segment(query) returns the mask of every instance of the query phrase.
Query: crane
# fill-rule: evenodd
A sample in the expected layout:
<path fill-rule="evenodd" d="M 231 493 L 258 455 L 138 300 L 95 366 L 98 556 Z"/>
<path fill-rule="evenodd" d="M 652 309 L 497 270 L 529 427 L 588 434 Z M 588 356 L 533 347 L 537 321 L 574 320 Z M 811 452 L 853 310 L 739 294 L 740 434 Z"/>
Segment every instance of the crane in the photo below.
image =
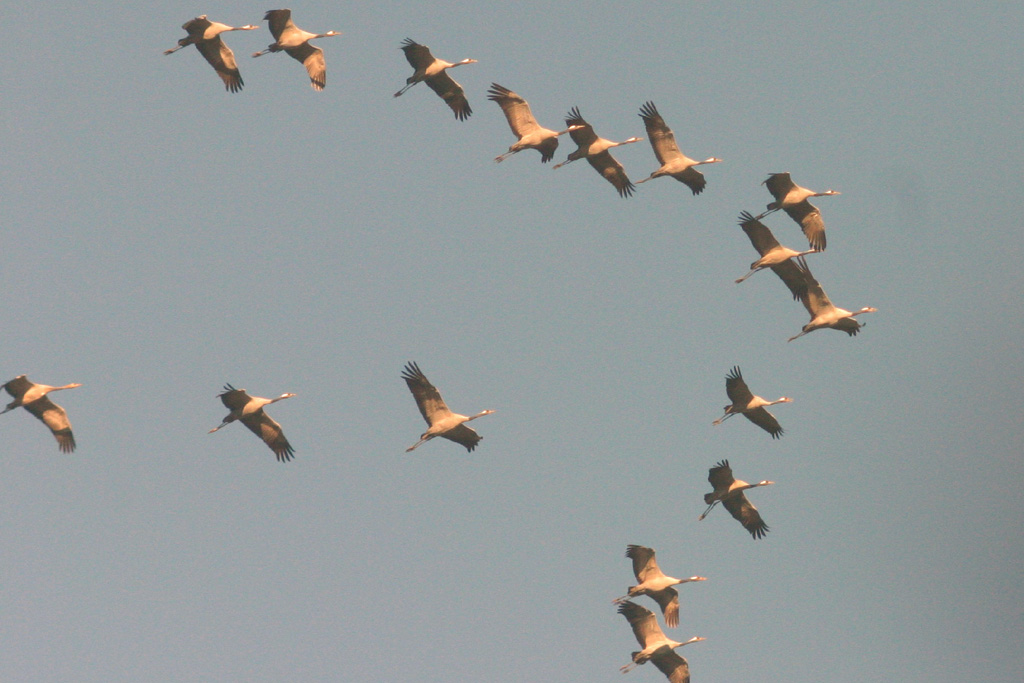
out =
<path fill-rule="evenodd" d="M 797 264 L 803 279 L 804 288 L 799 297 L 811 317 L 810 322 L 804 325 L 801 332 L 786 341 L 791 341 L 815 330 L 827 327 L 845 332 L 851 336 L 857 335 L 863 325 L 854 318 L 859 315 L 878 311 L 873 307 L 864 307 L 854 312 L 834 306 L 821 286 L 811 273 L 804 257 L 798 257 Z M 796 290 L 791 287 L 792 291 L 797 294 Z"/>
<path fill-rule="evenodd" d="M 2 385 L 14 399 L 0 414 L 5 413 L 21 406 L 45 424 L 53 434 L 58 443 L 59 451 L 66 453 L 74 452 L 76 446 L 69 419 L 64 409 L 51 401 L 47 395 L 52 392 L 80 387 L 79 382 L 60 386 L 52 386 L 34 383 L 27 379 L 27 375 L 20 375 Z"/>
<path fill-rule="evenodd" d="M 293 458 L 294 450 L 286 438 L 280 425 L 263 411 L 265 407 L 276 402 L 297 395 L 292 393 L 284 393 L 273 399 L 249 396 L 244 389 L 236 389 L 230 384 L 225 384 L 223 393 L 218 394 L 224 404 L 230 411 L 221 424 L 208 432 L 214 433 L 232 422 L 239 420 L 256 435 L 260 437 L 275 454 L 278 462 L 288 462 Z"/>
<path fill-rule="evenodd" d="M 414 74 L 406 79 L 406 85 L 393 95 L 399 97 L 416 83 L 424 82 L 447 103 L 454 113 L 456 119 L 464 121 L 473 113 L 461 86 L 449 75 L 447 70 L 465 64 L 477 63 L 476 59 L 466 59 L 453 63 L 435 58 L 428 47 L 417 43 L 410 38 L 406 38 L 400 47 L 414 70 Z"/>
<path fill-rule="evenodd" d="M 733 415 L 741 413 L 751 421 L 769 433 L 773 439 L 778 439 L 783 433 L 783 429 L 773 415 L 764 408 L 775 404 L 792 402 L 792 399 L 784 396 L 774 401 L 768 401 L 761 397 L 752 394 L 743 378 L 739 367 L 735 366 L 726 377 L 726 392 L 732 403 L 724 407 L 725 413 L 722 417 L 714 421 L 712 425 L 718 425 Z"/>
<path fill-rule="evenodd" d="M 806 290 L 805 279 L 798 267 L 791 259 L 816 252 L 814 249 L 798 252 L 781 245 L 774 236 L 769 228 L 748 212 L 744 211 L 738 216 L 740 225 L 761 257 L 750 265 L 750 272 L 734 281 L 739 284 L 758 271 L 770 267 L 789 287 Z M 794 298 L 799 299 L 799 295 L 794 292 Z"/>
<path fill-rule="evenodd" d="M 342 35 L 337 31 L 329 31 L 325 33 L 314 34 L 298 28 L 292 21 L 290 8 L 266 11 L 264 19 L 269 22 L 269 29 L 276 41 L 263 50 L 252 54 L 255 58 L 270 52 L 276 53 L 282 50 L 304 65 L 310 78 L 312 88 L 317 91 L 322 91 L 326 85 L 326 68 L 324 55 L 322 49 L 309 43 L 313 39 Z"/>
<path fill-rule="evenodd" d="M 463 445 L 470 452 L 474 450 L 482 437 L 465 423 L 486 415 L 493 414 L 495 410 L 484 410 L 472 416 L 467 416 L 453 413 L 447 406 L 435 386 L 431 384 L 415 362 L 408 362 L 404 369 L 402 376 L 414 398 L 421 413 L 429 427 L 421 436 L 417 443 L 406 449 L 408 453 L 429 440 L 439 436 Z"/>
<path fill-rule="evenodd" d="M 825 226 L 819 210 L 807 200 L 811 197 L 838 195 L 841 193 L 830 189 L 819 193 L 795 184 L 787 171 L 782 173 L 772 173 L 763 183 L 775 200 L 767 205 L 767 211 L 761 214 L 758 219 L 762 218 L 769 213 L 782 209 L 795 221 L 800 225 L 812 248 L 817 251 L 824 251 L 826 247 Z"/>
<path fill-rule="evenodd" d="M 668 639 L 662 631 L 653 612 L 631 601 L 625 601 L 619 607 L 617 612 L 627 619 L 642 650 L 631 652 L 631 663 L 619 668 L 624 674 L 638 666 L 650 661 L 666 676 L 670 683 L 689 683 L 690 679 L 689 668 L 687 660 L 674 651 L 675 649 L 695 642 L 707 640 L 703 637 L 694 637 L 686 641 L 680 642 Z"/>
<path fill-rule="evenodd" d="M 542 163 L 547 163 L 552 159 L 558 146 L 558 137 L 579 128 L 579 126 L 570 126 L 561 132 L 541 127 L 533 115 L 528 102 L 516 93 L 496 83 L 492 83 L 488 93 L 488 99 L 497 103 L 501 108 L 514 135 L 518 138 L 517 142 L 510 146 L 507 152 L 495 158 L 495 162 L 501 162 L 508 157 L 525 149 L 535 149 L 540 152 Z"/>
<path fill-rule="evenodd" d="M 734 478 L 728 460 L 723 460 L 709 470 L 708 480 L 714 490 L 704 496 L 704 502 L 710 506 L 698 519 L 702 521 L 719 501 L 743 526 L 755 540 L 763 538 L 769 529 L 757 510 L 745 496 L 744 491 L 752 488 L 774 484 L 774 482 L 765 480 L 752 484 Z"/>
<path fill-rule="evenodd" d="M 183 23 L 182 28 L 189 34 L 184 38 L 179 39 L 177 47 L 164 51 L 163 55 L 169 55 L 192 43 L 222 79 L 225 85 L 225 89 L 233 93 L 241 91 L 244 84 L 237 66 L 232 50 L 222 40 L 219 34 L 239 30 L 256 30 L 258 26 L 250 25 L 235 27 L 220 23 L 208 21 L 207 15 L 201 15 Z"/>
<path fill-rule="evenodd" d="M 691 159 L 682 153 L 675 140 L 673 132 L 666 124 L 653 103 L 649 100 L 640 109 L 640 116 L 644 122 L 648 137 L 655 155 L 661 166 L 647 178 L 637 181 L 637 184 L 659 177 L 668 175 L 688 186 L 694 195 L 700 194 L 706 186 L 706 180 L 701 172 L 694 168 L 698 165 L 721 162 L 722 158 L 710 157 L 702 161 Z"/>
<path fill-rule="evenodd" d="M 629 587 L 627 595 L 618 598 L 612 602 L 620 603 L 640 595 L 648 595 L 660 605 L 667 627 L 678 627 L 679 600 L 677 591 L 672 586 L 689 582 L 706 581 L 705 577 L 697 576 L 681 579 L 668 576 L 661 571 L 656 561 L 654 550 L 644 546 L 629 544 L 624 555 L 632 560 L 634 574 L 639 584 Z"/>
<path fill-rule="evenodd" d="M 630 197 L 636 188 L 626 174 L 624 168 L 609 152 L 611 148 L 639 141 L 643 138 L 632 137 L 620 142 L 616 142 L 598 137 L 590 124 L 583 119 L 577 107 L 572 107 L 565 119 L 566 125 L 574 128 L 569 135 L 578 146 L 577 150 L 569 154 L 567 160 L 552 167 L 557 169 L 578 159 L 586 158 L 592 167 L 615 187 L 621 197 Z"/>

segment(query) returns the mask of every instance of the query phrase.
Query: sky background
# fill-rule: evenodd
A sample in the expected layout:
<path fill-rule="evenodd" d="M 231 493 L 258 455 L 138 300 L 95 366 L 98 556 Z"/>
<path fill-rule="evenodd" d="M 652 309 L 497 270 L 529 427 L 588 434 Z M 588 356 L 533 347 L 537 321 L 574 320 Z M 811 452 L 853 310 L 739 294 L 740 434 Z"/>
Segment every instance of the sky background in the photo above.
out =
<path fill-rule="evenodd" d="M 1024 663 L 1022 351 L 1021 198 L 1024 10 L 1012 3 L 583 2 L 292 4 L 300 28 L 344 33 L 318 42 L 327 55 L 327 90 L 314 93 L 302 66 L 285 54 L 248 58 L 272 41 L 267 29 L 229 34 L 246 86 L 232 95 L 193 47 L 164 58 L 194 15 L 234 25 L 259 22 L 267 7 L 243 3 L 37 3 L 0 8 L 6 30 L 0 63 L 0 255 L 1 382 L 23 373 L 39 383 L 84 385 L 53 397 L 70 415 L 79 449 L 65 456 L 45 428 L 22 409 L 0 417 L 4 471 L 0 509 L 0 677 L 13 681 L 618 681 L 636 641 L 610 601 L 633 583 L 626 544 L 653 546 L 666 574 L 710 578 L 681 588 L 681 625 L 669 637 L 708 639 L 684 649 L 695 682 L 1013 681 Z M 720 156 L 700 197 L 670 178 L 648 182 L 626 200 L 583 162 L 554 171 L 532 150 L 492 163 L 514 140 L 498 107 L 484 96 L 492 80 L 525 96 L 542 124 L 556 129 L 572 105 L 608 139 L 646 136 L 637 109 L 652 99 L 690 157 Z M 783 170 L 804 186 L 843 192 L 817 201 L 828 227 L 828 251 L 807 260 L 835 304 L 847 309 L 877 306 L 859 337 L 824 329 L 787 344 L 809 318 L 770 271 L 734 285 L 757 255 L 735 221 L 772 200 L 760 182 Z M 439 438 L 406 455 L 425 427 L 399 371 L 414 359 L 457 413 L 498 412 L 473 423 L 484 439 L 474 453 Z M 271 408 L 297 452 L 285 465 L 240 424 L 209 435 L 227 412 L 215 395 L 226 381 L 260 396 L 298 395 Z M 446 60 L 479 59 L 454 71 L 475 112 L 463 123 L 423 84 L 392 98 L 411 70 L 397 46 L 409 36 Z M 778 482 L 749 494 L 772 530 L 756 542 L 721 509 L 700 522 L 708 468 L 727 458 L 739 479 Z M 724 374 L 737 364 L 757 395 L 795 399 L 773 410 L 787 432 L 779 442 L 740 417 L 712 428 L 725 403 Z M 658 168 L 647 141 L 614 151 L 634 181 Z M 784 245 L 805 248 L 799 227 L 782 213 L 765 220 Z M 633 682 L 664 680 L 652 665 L 628 674 Z"/>

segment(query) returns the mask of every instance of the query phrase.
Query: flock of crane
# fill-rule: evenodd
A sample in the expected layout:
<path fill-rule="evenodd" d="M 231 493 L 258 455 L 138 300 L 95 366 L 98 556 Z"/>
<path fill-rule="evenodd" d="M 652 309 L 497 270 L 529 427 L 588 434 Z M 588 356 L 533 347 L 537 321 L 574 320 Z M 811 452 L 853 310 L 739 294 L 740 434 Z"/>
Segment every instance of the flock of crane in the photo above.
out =
<path fill-rule="evenodd" d="M 790 341 L 825 326 L 856 336 L 862 325 L 855 316 L 877 310 L 869 306 L 853 312 L 834 306 L 808 267 L 804 256 L 826 249 L 825 227 L 820 211 L 808 201 L 811 197 L 837 195 L 835 191 L 816 192 L 795 184 L 788 173 L 773 173 L 763 182 L 774 199 L 763 214 L 740 213 L 740 225 L 760 257 L 736 283 L 742 282 L 760 270 L 771 268 L 812 317 Z M 678 627 L 679 601 L 675 585 L 706 580 L 698 576 L 678 580 L 662 573 L 650 548 L 630 544 L 626 551 L 638 583 L 615 601 L 641 646 L 623 672 L 650 661 L 673 683 L 689 682 L 689 665 L 674 649 L 704 639 L 697 636 L 683 643 L 668 639 L 659 626 L 656 615 L 630 599 L 647 594 L 659 604 L 667 627 Z M 578 148 L 554 169 L 584 158 L 626 198 L 636 189 L 609 149 L 642 140 L 636 136 L 620 142 L 599 138 L 575 106 L 565 118 L 565 129 L 557 131 L 539 126 L 525 98 L 494 82 L 486 95 L 500 107 L 517 141 L 494 160 L 498 163 L 527 148 L 539 151 L 542 164 L 553 160 L 560 136 L 568 132 Z M 415 362 L 409 362 L 401 373 L 428 427 L 407 452 L 436 437 L 443 437 L 473 451 L 482 437 L 466 423 L 495 412 L 487 409 L 470 416 L 453 413 Z M 670 129 L 652 102 L 645 102 L 639 113 L 660 167 L 638 183 L 669 175 L 687 186 L 697 196 L 708 183 L 696 166 L 722 161 L 714 156 L 697 162 L 681 152 Z M 271 399 L 256 397 L 227 383 L 219 397 L 230 412 L 210 434 L 238 420 L 265 442 L 281 463 L 291 460 L 295 454 L 280 425 L 265 412 L 266 406 L 296 395 L 288 392 Z M 394 97 L 400 96 L 417 83 L 424 82 L 446 102 L 460 122 L 473 113 L 463 89 L 447 72 L 454 67 L 477 62 L 471 58 L 452 63 L 435 58 L 427 47 L 406 38 L 401 47 L 414 72 Z M 308 41 L 338 35 L 337 31 L 315 34 L 296 28 L 289 9 L 278 9 L 264 14 L 275 41 L 252 57 L 283 50 L 305 66 L 313 89 L 320 91 L 326 86 L 326 66 L 323 50 Z M 21 406 L 45 424 L 56 438 L 60 452 L 74 452 L 75 442 L 67 412 L 48 397 L 49 393 L 82 386 L 76 383 L 59 386 L 35 384 L 22 375 L 2 385 L 13 398 L 0 415 Z M 714 489 L 703 497 L 708 507 L 698 519 L 702 520 L 720 502 L 755 540 L 764 538 L 769 528 L 743 492 L 774 483 L 766 480 L 753 484 L 735 479 L 727 459 L 709 469 L 708 481 Z M 244 86 L 233 53 L 220 37 L 224 32 L 258 29 L 255 25 L 233 27 L 208 20 L 204 14 L 182 25 L 188 35 L 164 55 L 194 44 L 233 93 Z M 751 393 L 737 365 L 726 375 L 726 392 L 730 402 L 714 426 L 739 413 L 777 440 L 784 430 L 766 407 L 792 401 L 785 395 L 772 402 Z M 800 226 L 811 248 L 798 252 L 781 245 L 761 219 L 781 208 Z"/>

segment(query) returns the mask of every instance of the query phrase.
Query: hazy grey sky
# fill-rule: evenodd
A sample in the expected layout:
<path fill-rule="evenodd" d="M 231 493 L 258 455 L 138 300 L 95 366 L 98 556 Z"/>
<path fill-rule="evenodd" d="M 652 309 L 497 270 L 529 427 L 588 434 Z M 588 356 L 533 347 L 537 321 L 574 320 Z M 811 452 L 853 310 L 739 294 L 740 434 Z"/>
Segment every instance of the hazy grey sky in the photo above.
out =
<path fill-rule="evenodd" d="M 768 3 L 312 3 L 291 6 L 300 28 L 345 33 L 326 40 L 327 90 L 315 94 L 301 65 L 284 54 L 248 58 L 272 41 L 267 29 L 229 34 L 246 86 L 231 95 L 193 47 L 164 58 L 195 14 L 230 24 L 258 23 L 267 7 L 241 3 L 54 3 L 4 7 L 0 167 L 2 377 L 84 386 L 53 397 L 70 413 L 79 450 L 63 456 L 43 426 L 21 409 L 0 417 L 5 470 L 0 509 L 0 677 L 13 681 L 618 681 L 636 641 L 610 601 L 633 582 L 625 545 L 653 546 L 666 573 L 710 578 L 684 587 L 677 639 L 708 638 L 685 649 L 695 682 L 1008 682 L 1020 678 L 1024 629 L 1022 497 L 1021 203 L 1024 11 L 1011 3 Z M 493 164 L 514 140 L 486 89 L 493 80 L 525 96 L 542 124 L 555 128 L 573 105 L 608 139 L 645 135 L 637 109 L 652 99 L 690 157 L 725 159 L 704 169 L 709 185 L 699 198 L 671 179 L 652 180 L 625 201 L 585 163 L 553 171 L 532 150 Z M 848 309 L 877 306 L 858 338 L 824 329 L 787 344 L 808 318 L 771 272 L 734 285 L 756 255 L 735 220 L 771 201 L 760 181 L 775 170 L 842 196 L 816 199 L 828 226 L 828 251 L 807 259 L 834 303 Z M 474 454 L 441 439 L 404 453 L 425 428 L 399 372 L 414 359 L 457 412 L 498 411 L 473 423 L 484 438 Z M 215 396 L 226 381 L 260 396 L 298 395 L 271 408 L 297 452 L 285 465 L 240 424 L 208 436 L 227 411 Z M 778 482 L 750 494 L 772 531 L 756 542 L 721 509 L 698 524 L 708 467 L 727 457 L 739 478 Z M 449 60 L 479 59 L 454 71 L 475 112 L 461 123 L 425 85 L 392 99 L 411 71 L 397 47 L 408 36 Z M 773 410 L 787 432 L 778 442 L 740 417 L 712 428 L 725 403 L 724 374 L 738 364 L 756 394 L 795 399 Z M 615 152 L 635 181 L 658 167 L 646 141 Z M 766 220 L 784 245 L 803 248 L 800 229 L 781 213 Z M 665 679 L 648 665 L 628 674 L 632 683 Z"/>

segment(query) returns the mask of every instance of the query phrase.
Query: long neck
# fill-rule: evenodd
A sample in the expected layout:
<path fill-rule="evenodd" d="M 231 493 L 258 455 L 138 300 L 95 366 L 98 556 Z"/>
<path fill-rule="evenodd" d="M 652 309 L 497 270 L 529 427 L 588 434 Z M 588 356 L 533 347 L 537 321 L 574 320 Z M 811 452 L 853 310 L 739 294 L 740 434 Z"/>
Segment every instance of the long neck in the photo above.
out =
<path fill-rule="evenodd" d="M 696 642 L 698 642 L 705 639 L 701 637 L 695 637 L 683 642 L 670 641 L 672 649 L 674 649 Z"/>

